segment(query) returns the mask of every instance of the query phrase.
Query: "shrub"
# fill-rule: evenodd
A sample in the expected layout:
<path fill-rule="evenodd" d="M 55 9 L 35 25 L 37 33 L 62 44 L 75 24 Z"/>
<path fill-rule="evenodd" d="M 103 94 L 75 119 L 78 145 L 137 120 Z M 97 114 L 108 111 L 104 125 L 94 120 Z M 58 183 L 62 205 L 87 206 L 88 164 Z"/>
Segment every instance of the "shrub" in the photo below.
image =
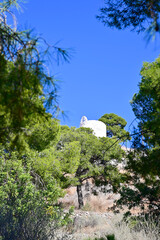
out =
<path fill-rule="evenodd" d="M 65 224 L 68 219 L 68 215 L 64 215 L 59 207 L 55 205 L 56 200 L 53 196 L 58 189 L 55 183 L 52 187 L 53 195 L 50 190 L 41 190 L 36 188 L 36 186 L 33 182 L 33 179 L 31 175 L 29 166 L 24 167 L 21 160 L 17 159 L 16 153 L 12 153 L 12 155 L 4 153 L 4 150 L 0 155 L 0 222 L 0 239 L 5 240 L 32 240 L 36 239 L 43 240 L 47 239 L 52 236 L 52 240 L 56 229 L 60 226 Z"/>
<path fill-rule="evenodd" d="M 107 240 L 115 240 L 115 236 L 112 234 L 113 235 L 109 235 L 105 236 L 107 237 Z"/>

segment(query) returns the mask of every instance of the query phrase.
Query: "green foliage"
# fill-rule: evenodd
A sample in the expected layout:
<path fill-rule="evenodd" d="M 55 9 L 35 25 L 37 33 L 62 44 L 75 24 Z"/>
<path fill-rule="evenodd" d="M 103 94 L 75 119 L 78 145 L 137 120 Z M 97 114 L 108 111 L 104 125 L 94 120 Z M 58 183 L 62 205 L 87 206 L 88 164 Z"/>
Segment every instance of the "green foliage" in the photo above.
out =
<path fill-rule="evenodd" d="M 58 87 L 54 77 L 50 76 L 45 65 L 46 60 L 48 60 L 47 53 L 50 53 L 56 59 L 57 54 L 57 62 L 60 59 L 67 61 L 69 57 L 67 51 L 56 46 L 50 47 L 43 38 L 38 36 L 36 37 L 28 30 L 19 32 L 14 25 L 15 25 L 15 16 L 13 12 L 11 14 L 13 17 L 13 24 L 8 25 L 7 18 L 11 11 L 11 7 L 17 7 L 21 1 L 13 1 L 3 0 L 0 6 L 0 17 L 1 21 L 0 26 L 0 79 L 1 77 L 0 86 L 1 91 L 0 94 L 0 121 L 1 125 L 0 130 L 1 141 L 4 145 L 8 140 L 11 144 L 11 148 L 22 152 L 26 150 L 27 147 L 26 142 L 26 137 L 28 134 L 27 130 L 31 128 L 36 124 L 51 118 L 50 114 L 46 113 L 46 110 L 50 110 L 54 116 L 60 111 L 58 104 L 58 94 L 57 96 Z"/>
<path fill-rule="evenodd" d="M 126 140 L 129 139 L 129 133 L 126 131 L 124 129 L 127 123 L 123 118 L 113 113 L 109 113 L 111 114 L 105 114 L 98 120 L 101 121 L 106 124 L 107 130 L 107 137 L 116 137 L 120 139 L 120 141 Z"/>
<path fill-rule="evenodd" d="M 60 184 L 59 175 L 62 176 L 62 170 L 59 161 L 55 156 L 50 154 L 55 154 L 55 148 L 53 147 L 59 139 L 60 129 L 58 121 L 52 119 L 52 115 L 46 111 L 49 110 L 55 115 L 59 108 L 57 100 L 57 85 L 53 77 L 49 75 L 45 64 L 46 58 L 46 54 L 50 48 L 41 37 L 34 37 L 29 30 L 21 32 L 16 30 L 14 13 L 12 11 L 13 23 L 8 24 L 7 20 L 9 15 L 14 8 L 19 6 L 19 1 L 2 0 L 0 4 L 0 148 L 0 213 L 0 239 L 4 240 L 13 239 L 11 240 L 42 239 L 49 239 L 54 236 L 56 228 L 66 224 L 69 220 L 70 213 L 64 214 L 62 210 L 57 203 L 58 198 L 64 196 Z M 64 60 L 68 60 L 66 51 L 53 45 L 52 50 L 52 55 L 58 54 L 56 58 L 64 57 Z"/>
<path fill-rule="evenodd" d="M 91 175 L 91 172 L 96 171 L 96 168 L 93 168 L 93 166 L 90 160 L 93 154 L 95 154 L 99 151 L 98 148 L 98 141 L 97 137 L 96 137 L 90 133 L 90 134 L 87 133 L 85 129 L 80 129 L 72 128 L 68 130 L 70 131 L 62 131 L 61 139 L 60 140 L 62 144 L 62 149 L 64 149 L 65 145 L 68 144 L 75 143 L 79 144 L 80 153 L 80 157 L 78 167 L 76 171 L 76 176 L 82 179 L 86 177 L 87 177 L 88 174 Z M 80 169 L 82 169 L 80 174 Z M 83 175 L 82 173 L 83 171 Z"/>
<path fill-rule="evenodd" d="M 107 240 L 115 240 L 115 236 L 113 234 L 111 235 L 107 235 Z"/>
<path fill-rule="evenodd" d="M 96 17 L 105 25 L 119 29 L 131 28 L 131 30 L 136 30 L 138 33 L 142 31 L 148 30 L 148 33 L 154 35 L 155 33 L 160 31 L 159 19 L 160 11 L 160 1 L 158 0 L 155 1 L 151 0 L 139 0 L 141 1 L 133 0 L 115 0 L 109 1 L 111 0 L 107 0 L 105 1 L 105 5 L 104 7 L 100 9 L 100 15 Z"/>
<path fill-rule="evenodd" d="M 120 183 L 121 176 L 118 172 L 117 168 L 112 163 L 111 159 L 116 159 L 116 164 L 121 161 L 123 152 L 120 147 L 120 146 L 117 142 L 116 144 L 114 139 L 106 138 L 98 138 L 92 134 L 92 130 L 85 128 L 81 128 L 77 129 L 72 127 L 73 128 L 64 127 L 64 125 L 61 129 L 61 135 L 59 143 L 57 145 L 57 154 L 60 158 L 60 162 L 62 166 L 62 170 L 64 177 L 66 173 L 72 173 L 72 176 L 66 176 L 63 181 L 72 184 L 77 185 L 78 200 L 82 199 L 82 204 L 81 208 L 83 205 L 83 196 L 80 197 L 80 189 L 83 181 L 87 179 L 92 177 L 98 182 L 105 183 L 109 182 L 113 184 L 116 188 Z M 114 143 L 114 149 L 109 147 Z M 101 179 L 101 182 L 97 181 Z"/>
<path fill-rule="evenodd" d="M 54 145 L 58 142 L 60 135 L 60 127 L 59 122 L 55 119 L 47 118 L 49 119 L 45 119 L 41 120 L 41 122 L 34 124 L 33 127 L 29 128 L 29 132 L 28 143 L 31 149 L 33 149 L 40 152 L 47 148 L 48 148 Z"/>
<path fill-rule="evenodd" d="M 39 153 L 37 153 L 36 152 L 35 157 L 32 161 L 32 167 L 36 178 L 37 175 L 39 180 L 38 186 L 41 188 L 43 188 L 47 185 L 51 186 L 50 187 L 49 189 L 50 195 L 50 196 L 55 195 L 59 196 L 59 195 L 55 188 L 53 192 L 52 189 L 52 184 L 54 187 L 55 180 L 57 184 L 62 185 L 63 181 L 63 173 L 62 169 L 63 167 L 60 162 L 56 155 L 56 152 L 55 147 L 51 147 L 51 148 L 46 149 Z"/>
<path fill-rule="evenodd" d="M 143 67 L 141 71 L 142 80 L 140 84 L 139 85 L 139 91 L 138 93 L 134 95 L 132 102 L 131 101 L 132 108 L 139 122 L 138 128 L 141 130 L 144 137 L 143 141 L 148 145 L 148 147 L 154 148 L 155 152 L 156 151 L 156 147 L 158 148 L 160 144 L 160 108 L 159 104 L 160 100 L 160 81 L 159 77 L 160 71 L 160 58 L 158 58 L 155 62 L 151 63 L 144 63 Z"/>
<path fill-rule="evenodd" d="M 37 74 L 33 71 L 26 70 L 25 63 L 17 61 L 17 62 L 13 64 L 10 62 L 6 61 L 3 55 L 0 55 L 0 75 L 1 79 L 0 86 L 1 90 L 0 95 L 0 111 L 1 109 L 0 118 L 1 125 L 0 130 L 1 135 L 0 141 L 4 144 L 6 140 L 11 142 L 11 148 L 17 147 L 18 151 L 22 150 L 26 148 L 26 143 L 28 136 L 32 131 L 32 134 L 29 139 L 29 143 L 31 146 L 31 148 L 42 151 L 52 139 L 52 144 L 57 139 L 59 130 L 58 122 L 51 119 L 51 114 L 47 113 L 44 107 L 45 99 L 41 97 L 43 93 L 41 80 Z"/>
<path fill-rule="evenodd" d="M 136 146 L 142 148 L 145 152 L 146 156 L 142 156 L 141 161 L 142 159 L 142 165 L 145 162 L 145 170 L 147 171 L 146 176 L 148 173 L 159 176 L 160 170 L 159 166 L 160 164 L 160 151 L 159 153 L 160 145 L 160 104 L 159 106 L 160 100 L 160 81 L 159 77 L 160 71 L 160 57 L 155 62 L 151 63 L 145 63 L 141 71 L 142 80 L 139 86 L 139 93 L 135 94 L 131 103 L 134 112 L 136 116 L 139 121 L 138 128 L 141 134 L 140 135 L 144 137 L 140 141 L 136 143 Z M 146 162 L 145 157 L 147 160 Z"/>
<path fill-rule="evenodd" d="M 160 77 L 159 79 L 160 71 L 160 57 L 155 62 L 151 63 L 144 63 L 141 73 L 142 79 L 139 85 L 139 92 L 134 95 L 131 104 L 138 121 L 138 125 L 136 129 L 134 129 L 134 135 L 132 147 L 133 147 L 132 151 L 128 154 L 128 160 L 127 170 L 133 174 L 129 177 L 129 181 L 131 181 L 135 188 L 123 187 L 121 194 L 122 197 L 119 201 L 120 204 L 128 205 L 131 210 L 132 207 L 139 206 L 142 210 L 142 211 L 155 213 L 159 215 L 160 211 L 160 103 Z"/>
<path fill-rule="evenodd" d="M 61 224 L 61 215 L 63 215 L 58 208 L 54 206 L 58 198 L 61 194 L 60 187 L 56 186 L 56 182 L 48 184 L 44 190 L 38 190 L 34 182 L 30 165 L 23 166 L 22 160 L 19 160 L 16 153 L 14 152 L 10 155 L 1 150 L 0 167 L 0 213 L 1 211 L 0 220 L 0 235 L 4 240 L 11 239 L 15 240 L 20 239 L 47 239 L 47 231 L 49 227 L 50 222 L 56 219 L 56 225 Z M 59 214 L 59 217 L 56 215 Z"/>
<path fill-rule="evenodd" d="M 59 161 L 61 165 L 62 172 L 67 173 L 74 174 L 76 171 L 79 165 L 80 159 L 80 145 L 78 141 L 75 141 L 71 142 L 67 142 L 65 143 L 63 148 L 59 151 L 57 151 L 56 156 L 56 157 Z"/>
<path fill-rule="evenodd" d="M 0 127 L 2 137 L 1 142 L 3 143 L 7 140 L 12 142 L 15 147 L 16 144 L 19 149 L 19 143 L 23 144 L 22 138 L 24 138 L 27 133 L 27 126 L 30 126 L 39 118 L 46 115 L 42 100 L 38 97 L 42 94 L 42 89 L 40 83 L 34 90 L 34 82 L 39 80 L 36 76 L 27 70 L 25 68 L 24 64 L 18 61 L 14 64 L 6 61 L 3 55 L 0 55 L 0 75 L 1 79 L 0 86 L 1 90 L 0 95 L 0 103 L 1 101 L 0 107 L 1 113 L 0 117 L 1 125 L 1 129 Z"/>

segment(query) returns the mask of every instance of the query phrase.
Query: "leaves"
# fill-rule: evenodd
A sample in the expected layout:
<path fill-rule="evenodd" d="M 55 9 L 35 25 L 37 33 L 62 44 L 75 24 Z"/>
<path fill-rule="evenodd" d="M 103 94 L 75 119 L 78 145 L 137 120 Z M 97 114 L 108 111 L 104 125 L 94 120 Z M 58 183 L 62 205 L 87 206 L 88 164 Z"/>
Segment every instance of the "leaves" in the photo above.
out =
<path fill-rule="evenodd" d="M 54 146 L 59 139 L 60 129 L 58 121 L 52 118 L 51 114 L 46 112 L 50 110 L 54 114 L 59 108 L 58 103 L 57 86 L 54 77 L 50 76 L 45 65 L 46 57 L 49 48 L 57 52 L 67 60 L 68 56 L 66 51 L 54 46 L 48 46 L 46 41 L 40 37 L 35 37 L 30 30 L 18 32 L 14 24 L 8 25 L 7 19 L 10 13 L 15 24 L 15 17 L 11 10 L 11 6 L 16 6 L 21 1 L 11 0 L 5 0 L 0 3 L 0 149 L 0 210 L 1 214 L 0 219 L 0 238 L 16 240 L 19 239 L 48 239 L 53 237 L 56 228 L 67 223 L 69 219 L 69 214 L 64 214 L 57 203 L 58 198 L 63 196 L 64 194 L 60 186 L 62 171 L 60 164 L 59 159 L 54 157 L 55 151 Z M 47 51 L 45 48 L 47 44 Z"/>
<path fill-rule="evenodd" d="M 138 125 L 134 132 L 132 142 L 132 148 L 128 155 L 128 160 L 126 170 L 131 174 L 128 177 L 128 186 L 122 189 L 121 194 L 121 198 L 119 201 L 120 204 L 128 205 L 130 209 L 135 206 L 139 206 L 143 213 L 143 211 L 154 214 L 159 215 L 160 211 L 160 184 L 159 180 L 160 176 L 160 57 L 152 63 L 144 63 L 141 72 L 141 81 L 139 84 L 139 92 L 134 95 L 131 104 L 133 110 L 136 116 L 138 121 Z"/>
<path fill-rule="evenodd" d="M 113 113 L 109 113 L 111 114 L 105 114 L 98 120 L 101 121 L 106 124 L 107 130 L 107 137 L 115 137 L 119 138 L 120 142 L 125 140 L 129 139 L 129 133 L 126 131 L 124 129 L 127 123 L 123 118 Z"/>
<path fill-rule="evenodd" d="M 160 1 L 146 0 L 138 0 L 140 1 L 134 0 L 105 0 L 105 5 L 104 7 L 100 9 L 100 15 L 96 17 L 105 25 L 119 29 L 131 28 L 131 30 L 136 30 L 139 34 L 139 32 L 147 30 L 149 34 L 151 33 L 154 37 L 154 34 L 160 30 L 159 27 L 160 2 Z"/>

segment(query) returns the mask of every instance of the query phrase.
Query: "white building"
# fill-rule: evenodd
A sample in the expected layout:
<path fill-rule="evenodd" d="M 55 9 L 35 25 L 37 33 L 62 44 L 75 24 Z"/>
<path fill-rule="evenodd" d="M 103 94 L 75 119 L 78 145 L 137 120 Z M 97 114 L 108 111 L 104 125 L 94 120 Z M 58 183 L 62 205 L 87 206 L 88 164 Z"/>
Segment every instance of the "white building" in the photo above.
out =
<path fill-rule="evenodd" d="M 81 118 L 80 127 L 92 128 L 91 129 L 93 130 L 93 134 L 98 137 L 106 137 L 106 126 L 103 122 L 96 120 L 88 120 L 86 116 L 84 116 Z"/>

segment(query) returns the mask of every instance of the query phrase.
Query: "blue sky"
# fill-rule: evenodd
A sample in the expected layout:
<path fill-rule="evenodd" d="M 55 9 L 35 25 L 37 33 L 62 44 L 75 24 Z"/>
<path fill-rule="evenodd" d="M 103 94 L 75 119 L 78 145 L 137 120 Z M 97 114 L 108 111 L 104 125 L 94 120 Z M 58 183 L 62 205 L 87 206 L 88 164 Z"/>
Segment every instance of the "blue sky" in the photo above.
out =
<path fill-rule="evenodd" d="M 140 80 L 140 70 L 144 61 L 153 61 L 158 57 L 160 48 L 158 42 L 151 42 L 147 45 L 144 39 L 144 34 L 137 34 L 128 30 L 121 31 L 104 27 L 95 17 L 98 12 L 99 8 L 103 6 L 103 0 L 83 0 L 79 1 L 73 0 L 47 0 L 43 1 L 35 0 L 28 0 L 23 7 L 23 12 L 18 15 L 18 25 L 34 28 L 37 33 L 41 34 L 50 44 L 54 44 L 58 41 L 60 41 L 59 45 L 65 48 L 72 48 L 74 53 L 69 64 L 65 63 L 59 66 L 53 65 L 50 71 L 54 73 L 55 77 L 60 80 L 60 108 L 65 111 L 68 117 L 64 121 L 61 117 L 61 124 L 79 127 L 80 119 L 84 115 L 91 120 L 98 120 L 104 113 L 115 113 L 122 117 L 130 124 L 134 118 L 134 116 L 129 102 L 132 98 L 133 94 L 138 91 L 138 83 Z"/>

